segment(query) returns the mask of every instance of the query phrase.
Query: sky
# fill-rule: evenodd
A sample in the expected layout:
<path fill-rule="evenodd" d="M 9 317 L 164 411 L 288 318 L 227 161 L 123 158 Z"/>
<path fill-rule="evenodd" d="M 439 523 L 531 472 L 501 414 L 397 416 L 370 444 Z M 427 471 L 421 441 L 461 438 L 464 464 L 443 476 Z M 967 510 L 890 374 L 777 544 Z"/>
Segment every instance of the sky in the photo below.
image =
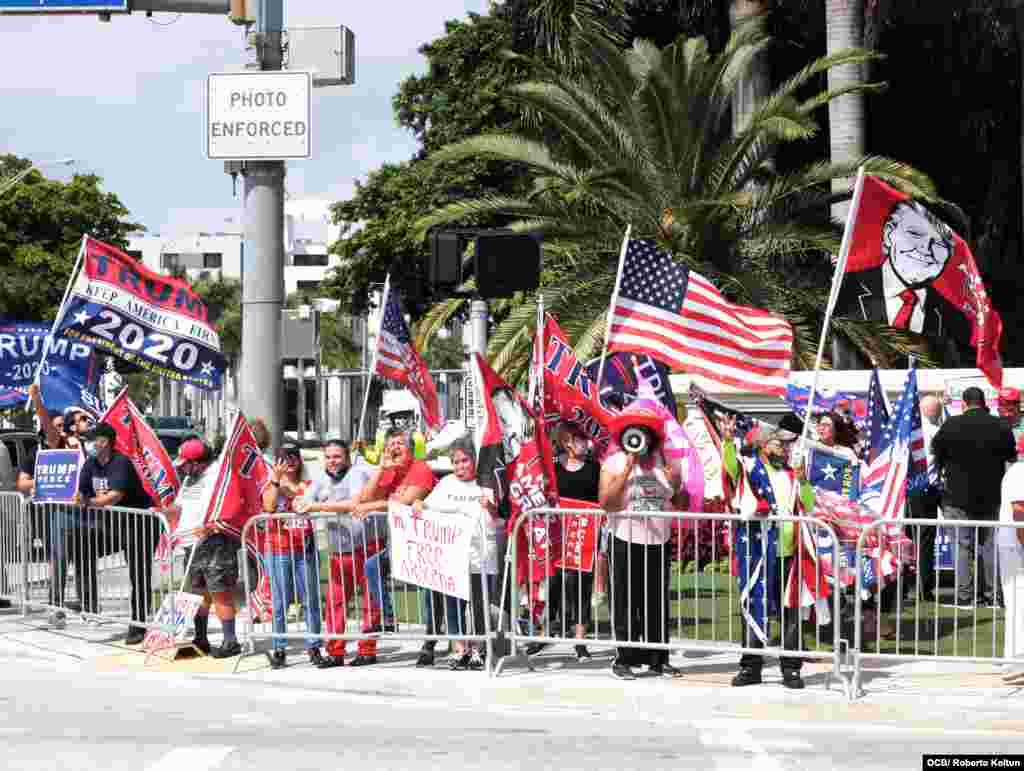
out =
<path fill-rule="evenodd" d="M 242 184 L 233 197 L 231 178 L 223 172 L 223 161 L 207 160 L 205 153 L 205 87 L 209 73 L 240 71 L 250 56 L 244 50 L 244 29 L 229 22 L 225 15 L 132 14 L 101 23 L 96 16 L 0 16 L 0 151 L 40 161 L 74 157 L 76 170 L 101 175 L 104 189 L 116 194 L 131 212 L 131 219 L 155 233 L 224 229 L 225 219 L 240 216 Z M 386 162 L 408 160 L 418 147 L 412 135 L 395 123 L 390 102 L 402 78 L 425 71 L 425 60 L 416 49 L 443 33 L 445 20 L 487 11 L 488 0 L 285 0 L 285 27 L 342 25 L 354 30 L 356 42 L 356 85 L 313 90 L 313 155 L 310 160 L 288 161 L 286 188 L 288 196 L 343 200 L 351 195 L 356 180 Z M 66 180 L 69 174 L 58 166 L 42 167 L 45 175 Z"/>

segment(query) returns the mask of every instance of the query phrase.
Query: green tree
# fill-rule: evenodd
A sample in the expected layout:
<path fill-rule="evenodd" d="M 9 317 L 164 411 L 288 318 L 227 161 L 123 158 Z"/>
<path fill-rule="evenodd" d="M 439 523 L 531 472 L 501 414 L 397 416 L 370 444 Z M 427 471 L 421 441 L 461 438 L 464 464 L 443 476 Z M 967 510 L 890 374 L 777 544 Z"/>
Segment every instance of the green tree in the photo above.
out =
<path fill-rule="evenodd" d="M 831 201 L 831 179 L 849 177 L 862 162 L 872 173 L 924 199 L 934 199 L 932 182 L 904 164 L 878 157 L 858 158 L 844 164 L 817 162 L 786 174 L 763 162 L 776 146 L 805 141 L 819 132 L 815 113 L 843 91 L 815 91 L 805 98 L 799 95 L 833 66 L 873 59 L 865 50 L 843 51 L 811 62 L 771 94 L 734 136 L 728 119 L 732 95 L 753 60 L 769 41 L 760 22 L 752 21 L 733 33 L 721 54 L 711 54 L 703 38 L 681 40 L 664 49 L 639 40 L 626 52 L 599 36 L 581 38 L 578 45 L 589 64 L 573 77 L 546 67 L 543 78 L 510 88 L 508 97 L 543 115 L 584 162 L 562 162 L 557 148 L 515 133 L 468 138 L 434 154 L 436 163 L 491 157 L 530 168 L 533 188 L 526 197 L 487 195 L 454 203 L 420 221 L 420 230 L 472 216 L 504 215 L 514 219 L 514 227 L 544 234 L 545 260 L 559 279 L 544 286 L 545 303 L 558 317 L 583 357 L 594 354 L 600 348 L 621 238 L 628 223 L 635 237 L 654 238 L 680 261 L 711 279 L 732 299 L 772 310 L 794 324 L 796 366 L 812 363 L 824 305 L 824 286 L 831 271 L 823 255 L 838 248 L 839 229 L 821 215 Z M 516 379 L 526 364 L 535 313 L 533 297 L 511 302 L 490 343 L 489 354 L 499 370 Z M 878 326 L 841 320 L 835 326 L 860 349 L 883 361 L 900 351 L 919 350 L 919 340 Z M 434 308 L 421 327 L 421 337 L 458 305 L 450 301 Z M 804 266 L 802 281 L 792 278 L 795 265 Z M 852 89 L 874 91 L 880 84 L 863 84 Z"/>
<path fill-rule="evenodd" d="M 103 191 L 100 177 L 90 174 L 76 174 L 69 182 L 47 179 L 35 169 L 0 197 L 0 307 L 10 317 L 31 320 L 53 319 L 61 302 L 84 234 L 124 248 L 130 232 L 140 230 L 142 226 L 127 219 L 129 212 L 115 194 Z M 5 180 L 29 166 L 30 162 L 12 155 L 2 155 L 0 159 L 0 180 Z"/>

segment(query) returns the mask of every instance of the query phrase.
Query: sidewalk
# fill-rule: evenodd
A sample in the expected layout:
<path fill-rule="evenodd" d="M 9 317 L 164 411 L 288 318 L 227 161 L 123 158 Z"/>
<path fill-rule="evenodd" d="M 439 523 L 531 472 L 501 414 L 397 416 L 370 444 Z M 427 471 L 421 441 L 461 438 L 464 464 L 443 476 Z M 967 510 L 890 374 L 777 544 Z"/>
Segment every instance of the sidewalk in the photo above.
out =
<path fill-rule="evenodd" d="M 298 647 L 290 652 L 286 670 L 271 671 L 263 654 L 242 658 L 234 675 L 235 660 L 194 659 L 166 662 L 123 645 L 123 626 L 87 626 L 71 618 L 65 631 L 52 631 L 41 614 L 24 619 L 15 611 L 0 611 L 0 658 L 43 661 L 68 671 L 95 675 L 143 671 L 214 680 L 239 679 L 289 691 L 332 691 L 353 696 L 418 700 L 449 708 L 587 713 L 607 717 L 620 715 L 668 724 L 729 720 L 801 725 L 801 730 L 837 730 L 837 724 L 850 724 L 850 731 L 863 729 L 1024 735 L 1024 687 L 1003 685 L 1001 667 L 950 662 L 864 662 L 863 683 L 866 693 L 851 705 L 841 683 L 833 679 L 826 690 L 830 665 L 812 662 L 804 666 L 805 691 L 783 689 L 777 667 L 769 658 L 764 684 L 740 689 L 728 686 L 737 668 L 735 655 L 691 653 L 671 659 L 685 674 L 676 680 L 639 673 L 636 682 L 621 682 L 610 675 L 611 649 L 592 645 L 593 662 L 577 665 L 570 646 L 550 648 L 534 659 L 535 671 L 529 671 L 521 661 L 510 660 L 499 677 L 491 679 L 482 673 L 449 671 L 439 654 L 435 668 L 419 669 L 414 666 L 418 645 L 382 641 L 378 666 L 315 670 Z"/>

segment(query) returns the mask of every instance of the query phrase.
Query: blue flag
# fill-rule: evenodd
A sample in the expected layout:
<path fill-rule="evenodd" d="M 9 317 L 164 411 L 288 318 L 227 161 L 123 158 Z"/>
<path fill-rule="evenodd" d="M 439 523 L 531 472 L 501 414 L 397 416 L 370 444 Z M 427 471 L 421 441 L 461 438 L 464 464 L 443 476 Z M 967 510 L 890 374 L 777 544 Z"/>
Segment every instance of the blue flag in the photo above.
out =
<path fill-rule="evenodd" d="M 97 415 L 103 411 L 103 406 L 97 395 L 100 371 L 93 348 L 85 343 L 60 338 L 52 342 L 40 375 L 40 390 L 44 405 L 51 413 L 58 414 L 70 406 L 83 407 Z M 49 322 L 26 322 L 15 321 L 0 323 L 0 409 L 13 407 L 24 403 L 28 398 L 28 389 L 34 380 L 42 358 L 44 344 L 50 329 Z"/>
<path fill-rule="evenodd" d="M 860 460 L 818 443 L 809 443 L 807 456 L 808 470 L 808 479 L 812 486 L 837 493 L 851 500 L 857 500 L 860 493 Z"/>
<path fill-rule="evenodd" d="M 652 386 L 659 400 L 675 418 L 678 414 L 676 400 L 669 381 L 670 370 L 665 364 L 646 354 L 616 352 L 606 356 L 600 389 L 601 402 L 620 410 L 636 399 L 638 392 L 638 374 L 646 379 Z M 591 361 L 585 366 L 591 379 L 596 382 L 600 362 L 599 358 Z M 636 358 L 636 371 L 631 361 Z"/>

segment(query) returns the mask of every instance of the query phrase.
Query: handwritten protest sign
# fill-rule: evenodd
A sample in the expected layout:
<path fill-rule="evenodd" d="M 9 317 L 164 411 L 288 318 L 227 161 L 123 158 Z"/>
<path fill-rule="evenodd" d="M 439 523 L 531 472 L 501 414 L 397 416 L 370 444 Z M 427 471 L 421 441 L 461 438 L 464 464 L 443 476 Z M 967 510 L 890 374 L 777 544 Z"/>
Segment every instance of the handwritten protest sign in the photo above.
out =
<path fill-rule="evenodd" d="M 78 487 L 79 476 L 83 460 L 83 454 L 77 450 L 42 450 L 37 453 L 34 474 L 35 490 L 34 501 L 72 502 Z"/>
<path fill-rule="evenodd" d="M 594 514 L 579 514 L 565 515 L 565 521 L 563 549 L 556 563 L 558 567 L 586 572 L 593 572 L 597 531 L 602 515 Z M 601 509 L 597 504 L 564 497 L 559 500 L 562 509 Z"/>
<path fill-rule="evenodd" d="M 207 513 L 210 507 L 220 469 L 220 460 L 206 469 L 194 484 L 186 484 L 182 486 L 175 500 L 176 505 L 180 506 L 181 511 L 174 530 L 172 540 L 178 546 L 192 544 L 196 539 L 196 532 L 205 526 Z"/>
<path fill-rule="evenodd" d="M 179 592 L 165 596 L 153 623 L 166 627 L 174 628 L 174 632 L 157 629 L 147 629 L 143 644 L 143 649 L 147 654 L 174 647 L 179 643 L 184 642 L 188 639 L 189 631 L 203 599 L 201 595 L 183 592 Z"/>
<path fill-rule="evenodd" d="M 475 520 L 460 515 L 427 510 L 417 513 L 411 507 L 392 502 L 387 510 L 390 533 L 392 571 L 395 579 L 466 600 L 470 600 L 469 569 L 470 542 L 476 526 Z"/>

